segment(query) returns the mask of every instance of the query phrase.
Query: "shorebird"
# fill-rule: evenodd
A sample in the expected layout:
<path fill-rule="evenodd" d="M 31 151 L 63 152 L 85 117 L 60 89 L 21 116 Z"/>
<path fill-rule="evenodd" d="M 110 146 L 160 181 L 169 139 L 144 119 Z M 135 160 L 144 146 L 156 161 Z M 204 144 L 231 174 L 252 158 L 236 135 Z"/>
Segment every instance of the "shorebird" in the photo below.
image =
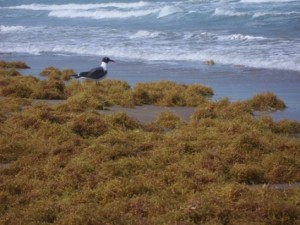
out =
<path fill-rule="evenodd" d="M 96 84 L 99 84 L 99 80 L 103 79 L 107 74 L 107 64 L 110 62 L 114 62 L 114 60 L 113 60 L 108 57 L 104 57 L 102 60 L 101 65 L 102 66 L 94 68 L 87 72 L 80 72 L 82 73 L 72 75 L 72 77 L 73 77 L 80 80 L 92 80 L 96 81 Z"/>

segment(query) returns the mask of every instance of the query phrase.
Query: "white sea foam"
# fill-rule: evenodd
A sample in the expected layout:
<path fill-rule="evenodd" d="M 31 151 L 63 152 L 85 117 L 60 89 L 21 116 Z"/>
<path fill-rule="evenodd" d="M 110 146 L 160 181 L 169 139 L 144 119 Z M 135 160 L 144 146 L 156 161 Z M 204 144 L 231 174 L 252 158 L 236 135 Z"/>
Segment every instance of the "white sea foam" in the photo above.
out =
<path fill-rule="evenodd" d="M 26 27 L 22 26 L 10 26 L 0 25 L 0 33 L 11 33 L 16 32 L 23 31 L 27 28 Z"/>
<path fill-rule="evenodd" d="M 252 67 L 275 69 L 283 69 L 300 71 L 300 65 L 297 53 L 300 46 L 295 44 L 291 50 L 289 47 L 293 42 L 285 42 L 275 39 L 268 44 L 269 38 L 258 36 L 239 34 L 225 34 L 214 32 L 197 31 L 189 32 L 170 31 L 166 32 L 158 30 L 149 30 L 127 31 L 115 29 L 102 29 L 97 31 L 92 27 L 79 27 L 75 32 L 73 28 L 62 27 L 54 27 L 46 29 L 42 27 L 28 27 L 24 30 L 30 33 L 43 31 L 43 36 L 40 36 L 36 39 L 30 39 L 30 41 L 26 38 L 17 42 L 1 42 L 0 45 L 1 52 L 9 52 L 39 54 L 70 55 L 74 54 L 79 55 L 97 55 L 95 56 L 107 55 L 135 60 L 143 60 L 147 61 L 155 60 L 178 61 L 196 61 L 200 62 L 211 58 L 219 64 L 239 64 Z M 82 42 L 81 36 L 76 36 L 77 33 L 86 33 L 89 37 L 89 42 Z M 101 45 L 96 45 L 103 36 L 107 37 Z M 57 34 L 56 39 L 50 38 L 51 34 Z M 265 41 L 260 44 L 259 40 L 267 40 Z M 241 41 L 235 45 L 236 41 Z"/>
<path fill-rule="evenodd" d="M 59 10 L 89 10 L 102 8 L 106 8 L 110 7 L 123 9 L 136 8 L 144 7 L 145 6 L 149 3 L 142 1 L 139 2 L 127 3 L 107 3 L 87 4 L 60 4 L 62 5 L 56 4 L 37 4 L 35 3 L 31 4 L 27 4 L 16 6 L 7 7 L 7 8 L 14 9 L 38 10 L 54 11 Z"/>
<path fill-rule="evenodd" d="M 177 13 L 183 12 L 184 11 L 180 8 L 175 6 L 166 6 L 162 8 L 159 13 L 157 17 L 158 18 L 166 17 L 167 16 Z"/>
<path fill-rule="evenodd" d="M 159 7 L 147 9 L 119 10 L 114 10 L 106 9 L 89 11 L 91 10 L 54 10 L 49 12 L 48 16 L 52 17 L 65 18 L 80 18 L 103 19 L 121 19 L 133 17 L 142 17 L 147 16 L 153 14 L 157 15 L 157 18 L 160 18 L 172 15 L 173 14 L 182 12 L 182 10 L 178 7 L 168 6 L 164 6 L 166 7 L 160 8 Z"/>
<path fill-rule="evenodd" d="M 246 41 L 260 40 L 264 40 L 268 39 L 268 38 L 260 36 L 245 35 L 241 34 L 232 34 L 230 35 L 222 35 L 218 36 L 218 40 L 225 41 L 233 41 L 231 40 Z"/>
<path fill-rule="evenodd" d="M 48 53 L 57 55 L 58 54 L 68 55 L 72 54 L 81 55 L 94 55 L 96 56 L 109 55 L 114 57 L 125 58 L 133 60 L 141 60 L 150 61 L 154 60 L 177 61 L 195 61 L 200 63 L 205 60 L 212 59 L 219 64 L 243 65 L 251 67 L 273 69 L 282 69 L 300 71 L 300 64 L 298 59 L 295 54 L 291 55 L 287 52 L 284 53 L 280 48 L 272 50 L 271 54 L 261 54 L 258 52 L 266 50 L 267 46 L 256 52 L 249 51 L 247 48 L 240 46 L 224 48 L 220 46 L 202 49 L 185 49 L 178 46 L 173 47 L 167 46 L 163 46 L 156 48 L 152 46 L 144 46 L 136 47 L 119 44 L 109 45 L 95 45 L 92 43 L 63 44 L 54 43 L 52 44 L 46 43 L 30 44 L 10 43 L 0 43 L 1 52 L 14 52 L 19 53 L 42 54 Z M 139 33 L 142 34 L 143 30 Z"/>
<path fill-rule="evenodd" d="M 49 14 L 50 17 L 68 18 L 85 18 L 100 19 L 109 18 L 107 19 L 116 18 L 120 18 L 120 19 L 132 17 L 139 17 L 146 16 L 150 14 L 156 14 L 157 18 L 161 18 L 169 16 L 178 13 L 183 12 L 183 9 L 175 5 L 167 5 L 158 3 L 154 4 L 148 2 L 140 1 L 139 2 L 125 3 L 116 3 L 118 2 L 91 4 L 61 4 L 63 5 L 53 4 L 48 5 L 46 4 L 35 4 L 37 3 L 16 6 L 6 7 L 12 9 L 39 10 L 50 11 Z"/>
<path fill-rule="evenodd" d="M 300 12 L 296 11 L 283 12 L 275 11 L 270 11 L 254 12 L 250 11 L 244 12 L 240 12 L 236 11 L 233 9 L 220 8 L 216 8 L 213 15 L 218 16 L 226 16 L 233 17 L 248 16 L 252 16 L 252 18 L 266 17 L 271 16 L 299 16 L 300 14 Z"/>
<path fill-rule="evenodd" d="M 254 13 L 252 17 L 255 18 L 270 16 L 299 16 L 300 14 L 300 12 L 293 11 L 289 12 L 280 12 L 275 11 L 271 12 L 258 12 Z"/>
<path fill-rule="evenodd" d="M 216 8 L 214 12 L 214 15 L 219 16 L 244 16 L 248 15 L 247 13 L 239 12 L 235 11 L 232 9 Z"/>
<path fill-rule="evenodd" d="M 155 10 L 153 10 L 149 9 L 151 10 L 131 10 L 127 11 L 115 10 L 100 10 L 90 11 L 70 10 L 66 10 L 52 11 L 47 15 L 51 17 L 66 18 L 81 18 L 102 19 L 117 19 L 115 18 L 121 19 L 133 17 L 141 17 L 156 13 L 159 11 Z"/>
<path fill-rule="evenodd" d="M 140 30 L 135 33 L 129 36 L 130 39 L 134 39 L 147 38 L 156 38 L 165 34 L 163 32 L 155 31 L 144 30 Z"/>

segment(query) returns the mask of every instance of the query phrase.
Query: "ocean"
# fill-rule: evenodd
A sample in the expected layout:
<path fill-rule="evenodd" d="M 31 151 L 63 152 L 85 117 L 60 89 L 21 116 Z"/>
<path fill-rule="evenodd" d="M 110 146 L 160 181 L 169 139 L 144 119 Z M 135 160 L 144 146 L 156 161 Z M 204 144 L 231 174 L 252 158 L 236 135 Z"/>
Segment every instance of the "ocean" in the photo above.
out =
<path fill-rule="evenodd" d="M 0 60 L 23 60 L 33 68 L 26 72 L 37 76 L 45 66 L 55 66 L 61 68 L 72 68 L 79 72 L 98 66 L 102 56 L 108 56 L 117 61 L 109 67 L 109 78 L 124 80 L 133 85 L 139 82 L 146 82 L 160 80 L 171 80 L 181 83 L 200 83 L 211 86 L 215 92 L 215 98 L 228 97 L 232 100 L 243 100 L 261 92 L 272 91 L 287 103 L 288 109 L 278 114 L 293 119 L 300 120 L 300 0 L 153 0 L 149 1 L 117 0 L 50 0 L 0 0 Z M 207 60 L 214 60 L 215 66 L 203 64 Z"/>

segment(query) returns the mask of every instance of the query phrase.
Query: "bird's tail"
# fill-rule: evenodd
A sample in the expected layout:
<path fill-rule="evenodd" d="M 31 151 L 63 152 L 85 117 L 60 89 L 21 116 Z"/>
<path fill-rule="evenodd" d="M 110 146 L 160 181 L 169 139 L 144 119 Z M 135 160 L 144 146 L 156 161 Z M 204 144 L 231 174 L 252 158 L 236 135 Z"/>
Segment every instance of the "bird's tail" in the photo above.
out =
<path fill-rule="evenodd" d="M 81 76 L 79 74 L 74 74 L 70 76 L 73 78 L 77 79 Z"/>

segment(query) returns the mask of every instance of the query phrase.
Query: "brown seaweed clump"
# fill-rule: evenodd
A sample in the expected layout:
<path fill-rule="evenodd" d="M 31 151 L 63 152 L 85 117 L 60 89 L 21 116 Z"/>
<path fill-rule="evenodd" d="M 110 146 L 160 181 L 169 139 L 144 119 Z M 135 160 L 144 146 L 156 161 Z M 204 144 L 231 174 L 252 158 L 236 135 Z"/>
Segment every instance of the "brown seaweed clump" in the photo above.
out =
<path fill-rule="evenodd" d="M 210 88 L 202 85 L 194 84 L 191 85 L 177 84 L 175 82 L 167 81 L 159 81 L 161 82 L 143 83 L 139 83 L 134 87 L 133 92 L 136 104 L 152 104 L 166 106 L 196 106 L 204 102 L 205 102 L 205 97 L 211 97 L 213 94 L 213 90 Z"/>
<path fill-rule="evenodd" d="M 51 77 L 47 79 L 54 79 L 58 80 L 60 79 L 64 81 L 67 81 L 71 79 L 71 75 L 75 74 L 74 70 L 70 69 L 59 70 L 58 68 L 54 67 L 48 67 L 41 71 L 40 74 L 42 76 L 49 77 Z"/>
<path fill-rule="evenodd" d="M 248 104 L 250 105 L 253 110 L 262 111 L 270 110 L 272 111 L 277 110 L 281 110 L 285 108 L 286 108 L 286 106 L 284 102 L 278 98 L 275 94 L 270 92 L 265 92 L 267 93 L 261 93 L 254 96 L 250 99 L 248 100 Z"/>
<path fill-rule="evenodd" d="M 65 99 L 66 97 L 64 89 L 65 89 L 65 84 L 62 78 L 65 73 L 71 74 L 70 70 L 66 72 L 62 71 L 59 71 L 59 76 L 56 74 L 50 74 L 47 78 L 47 80 L 40 80 L 33 76 L 27 75 L 29 76 L 21 76 L 20 72 L 13 68 L 14 69 L 10 69 L 0 70 L 0 95 L 7 97 L 18 97 L 22 98 L 43 99 Z"/>
<path fill-rule="evenodd" d="M 64 94 L 65 85 L 63 81 L 57 80 L 50 80 L 52 79 L 44 80 L 39 80 L 32 76 L 18 76 L 16 77 L 0 77 L 0 92 L 2 96 L 9 97 L 19 97 L 23 98 L 42 99 L 65 99 L 65 92 Z"/>
<path fill-rule="evenodd" d="M 16 69 L 26 69 L 30 68 L 26 63 L 19 61 L 14 61 L 10 62 L 4 61 L 0 61 L 0 76 L 11 76 L 9 77 L 18 76 L 22 74 Z"/>
<path fill-rule="evenodd" d="M 11 68 L 18 69 L 26 69 L 30 68 L 25 62 L 19 61 L 14 61 L 10 62 L 4 61 L 0 61 L 0 68 L 3 69 L 13 69 Z"/>

